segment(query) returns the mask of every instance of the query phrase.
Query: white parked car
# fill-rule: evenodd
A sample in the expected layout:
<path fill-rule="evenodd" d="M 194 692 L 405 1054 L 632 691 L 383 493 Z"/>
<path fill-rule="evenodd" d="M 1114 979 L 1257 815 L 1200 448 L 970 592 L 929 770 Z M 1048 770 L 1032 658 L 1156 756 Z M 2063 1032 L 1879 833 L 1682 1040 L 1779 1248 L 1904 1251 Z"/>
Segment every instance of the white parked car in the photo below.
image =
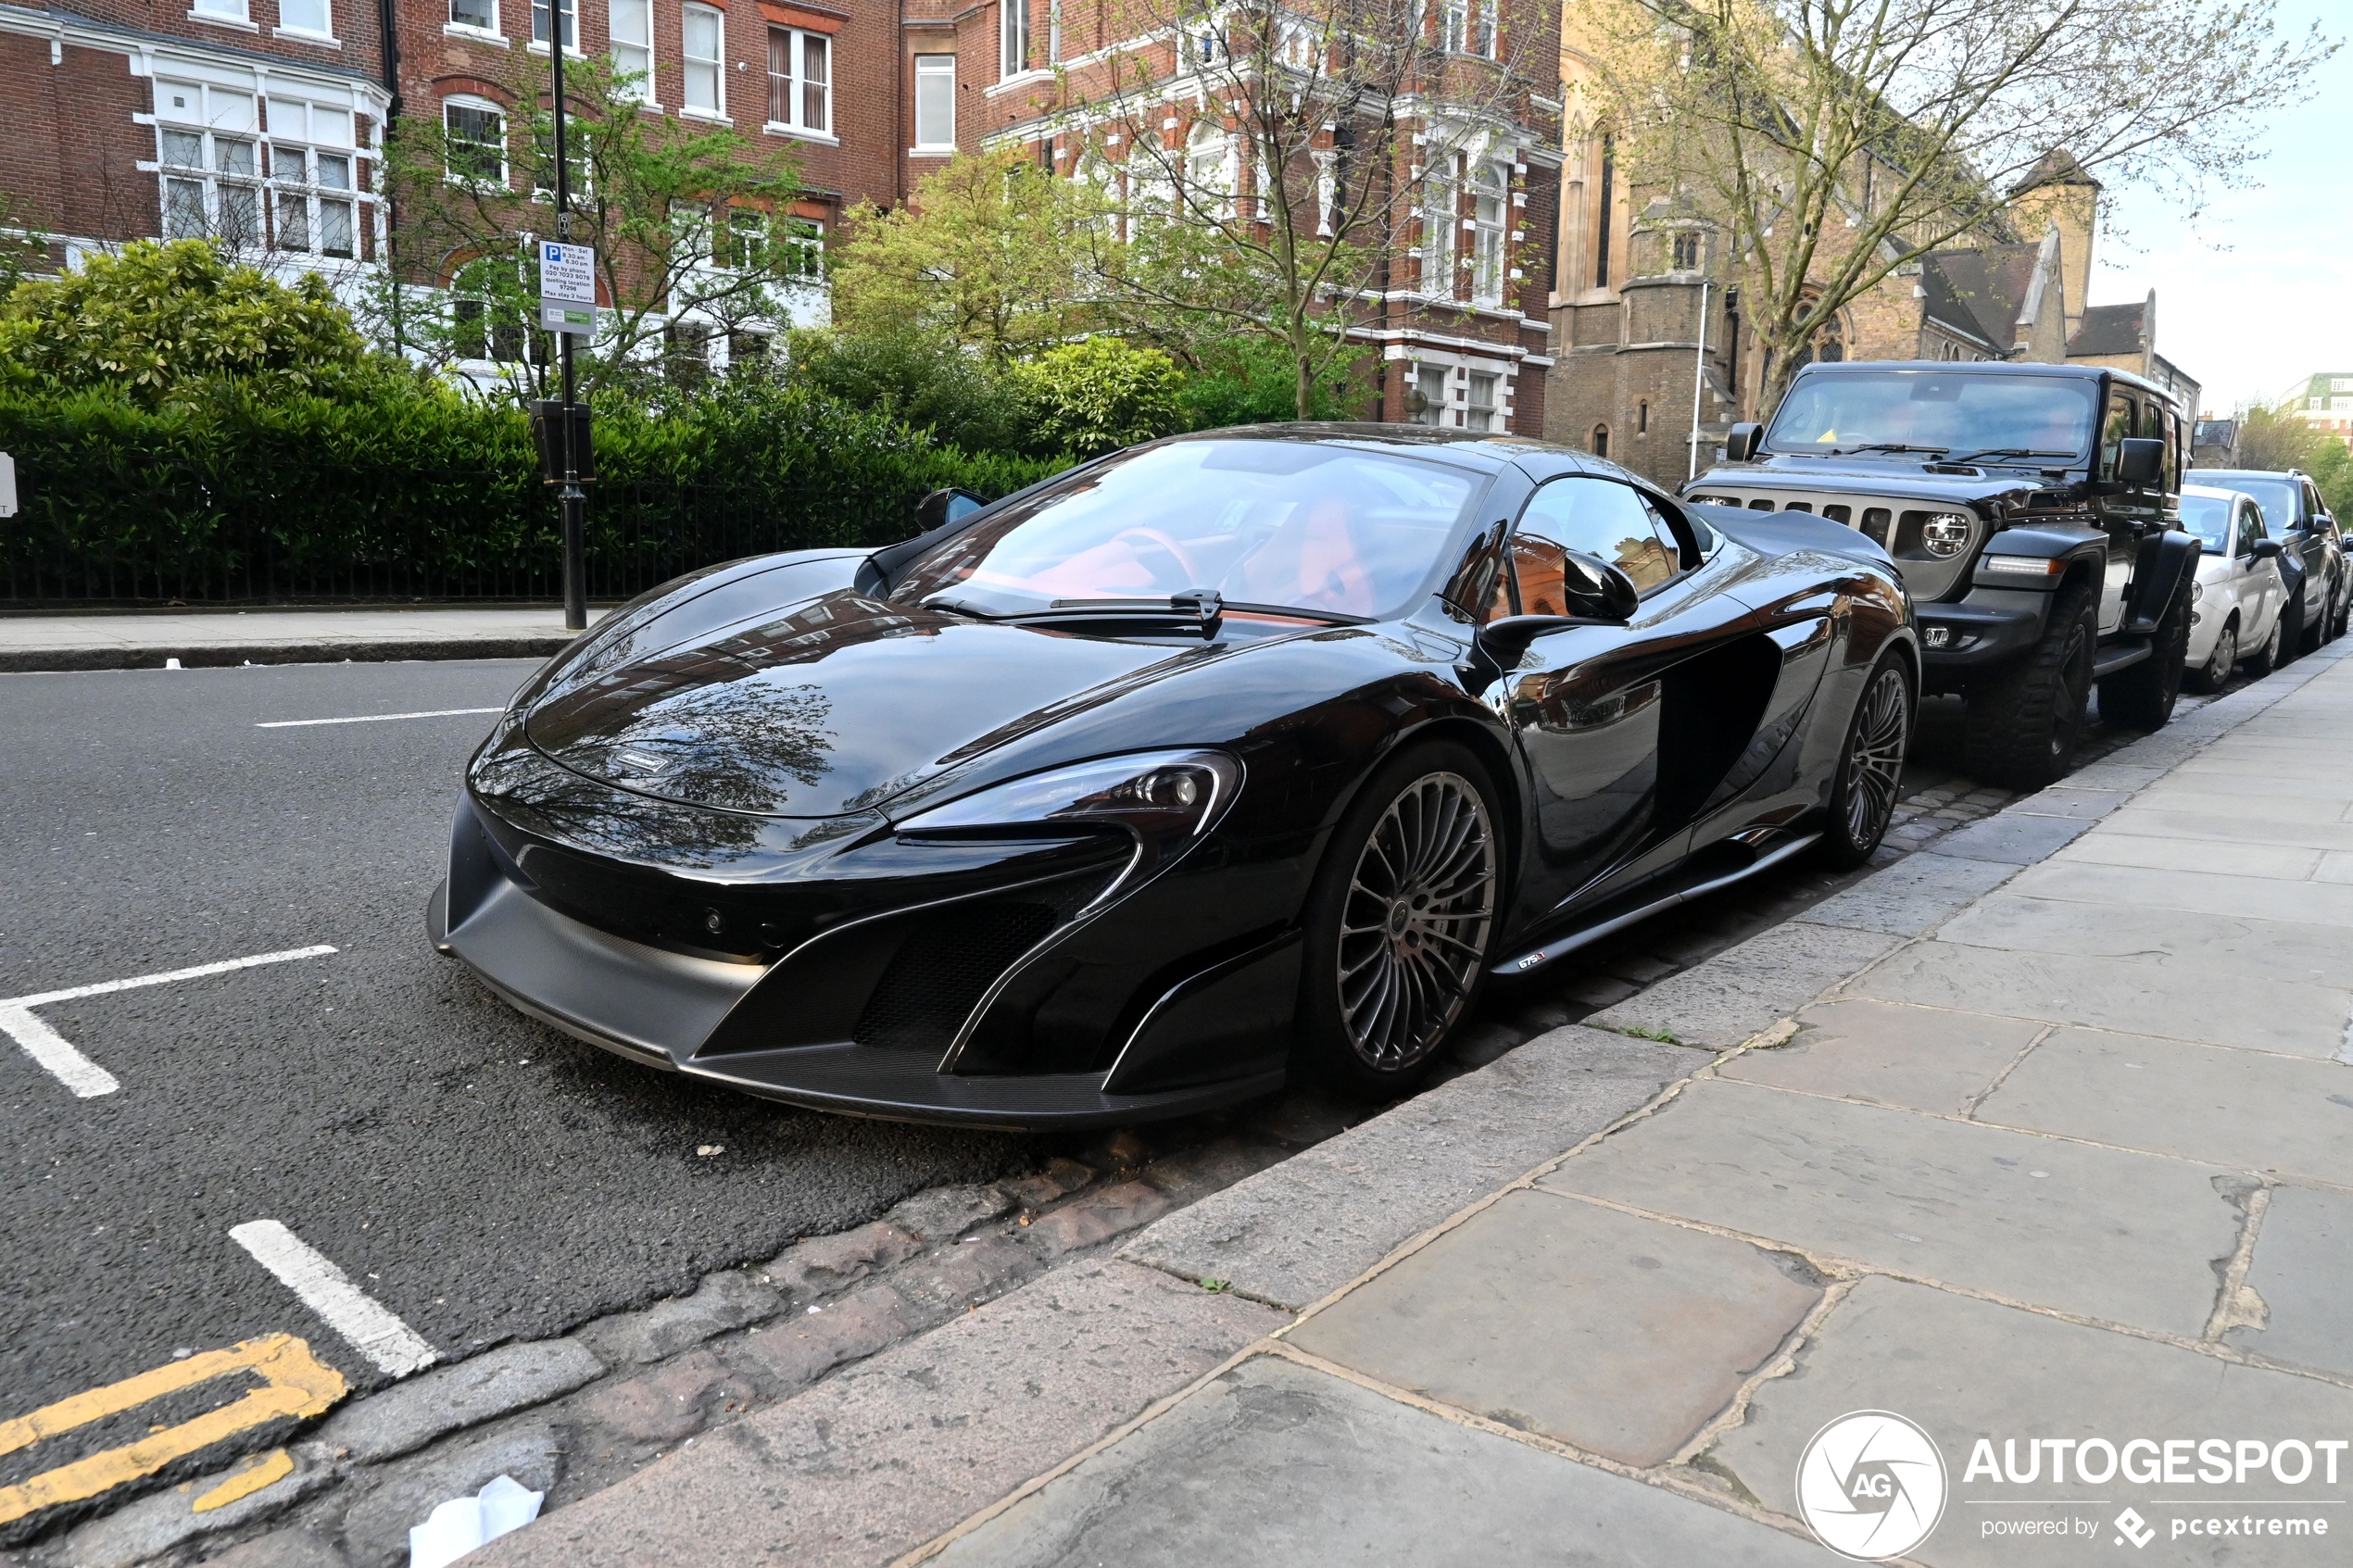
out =
<path fill-rule="evenodd" d="M 2268 675 L 2280 658 L 2284 586 L 2278 562 L 2283 545 L 2268 535 L 2261 508 L 2249 495 L 2214 486 L 2185 484 L 2181 493 L 2181 518 L 2185 529 L 2204 541 L 2193 590 L 2193 610 L 2183 683 L 2194 691 L 2210 692 L 2220 688 L 2242 661 L 2253 678 Z"/>

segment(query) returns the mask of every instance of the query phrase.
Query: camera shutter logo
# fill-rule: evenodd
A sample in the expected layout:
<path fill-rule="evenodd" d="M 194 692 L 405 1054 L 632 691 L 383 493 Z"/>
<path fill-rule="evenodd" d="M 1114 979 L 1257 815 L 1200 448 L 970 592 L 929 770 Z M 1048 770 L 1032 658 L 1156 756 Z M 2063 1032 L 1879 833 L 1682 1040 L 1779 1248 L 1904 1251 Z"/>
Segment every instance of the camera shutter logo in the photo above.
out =
<path fill-rule="evenodd" d="M 1920 1426 L 1893 1412 L 1867 1411 L 1849 1413 L 1828 1424 L 1811 1438 L 1799 1461 L 1796 1480 L 1797 1510 L 1821 1543 L 1834 1552 L 1854 1561 L 1876 1562 L 1906 1553 L 1926 1539 L 1937 1525 L 1947 1499 L 1948 1477 L 1940 1451 Z"/>

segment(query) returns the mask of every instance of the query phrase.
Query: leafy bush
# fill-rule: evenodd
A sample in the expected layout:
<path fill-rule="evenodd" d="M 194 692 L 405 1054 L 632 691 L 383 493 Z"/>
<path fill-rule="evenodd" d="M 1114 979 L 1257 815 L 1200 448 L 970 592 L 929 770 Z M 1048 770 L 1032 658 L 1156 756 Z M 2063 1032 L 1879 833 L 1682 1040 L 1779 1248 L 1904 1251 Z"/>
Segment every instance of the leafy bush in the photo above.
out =
<path fill-rule="evenodd" d="M 1085 458 L 1183 429 L 1182 376 L 1173 359 L 1161 350 L 1133 347 L 1113 337 L 1100 335 L 1056 346 L 1009 369 L 1009 378 L 1019 387 L 1029 426 L 1029 445 L 1033 451 L 1065 450 Z"/>
<path fill-rule="evenodd" d="M 370 379 L 371 358 L 348 315 L 315 273 L 288 288 L 250 267 L 233 265 L 204 241 L 135 242 L 115 257 L 100 255 L 59 278 L 19 282 L 0 304 L 0 384 L 59 390 L 107 388 L 151 408 L 187 384 L 231 377 L 269 394 L 303 395 L 346 390 Z"/>
<path fill-rule="evenodd" d="M 1030 445 L 1018 393 L 985 363 L 947 336 L 903 325 L 880 331 L 853 332 L 815 329 L 795 332 L 790 339 L 790 378 L 855 407 L 890 412 L 911 426 L 930 431 L 939 441 L 975 452 L 1028 448 Z"/>
<path fill-rule="evenodd" d="M 1213 353 L 1183 389 L 1183 403 L 1188 427 L 1195 430 L 1296 420 L 1296 360 L 1282 345 L 1256 337 L 1239 340 Z M 1337 420 L 1362 417 L 1363 393 L 1349 384 L 1353 367 L 1362 353 L 1345 355 L 1314 385 L 1314 419 Z"/>
<path fill-rule="evenodd" d="M 0 447 L 16 455 L 22 512 L 0 536 L 0 598 L 25 602 L 308 600 L 351 597 L 554 597 L 561 578 L 553 499 L 540 482 L 523 415 L 448 391 L 387 383 L 374 398 L 262 397 L 237 384 L 152 408 L 116 393 L 0 391 Z M 952 484 L 993 497 L 1046 476 L 1062 463 L 995 454 L 967 455 L 879 412 L 804 389 L 749 381 L 724 384 L 667 414 L 620 407 L 598 413 L 588 540 L 591 596 L 619 598 L 709 562 L 780 549 L 888 543 L 912 532 L 913 501 L 931 489 Z"/>

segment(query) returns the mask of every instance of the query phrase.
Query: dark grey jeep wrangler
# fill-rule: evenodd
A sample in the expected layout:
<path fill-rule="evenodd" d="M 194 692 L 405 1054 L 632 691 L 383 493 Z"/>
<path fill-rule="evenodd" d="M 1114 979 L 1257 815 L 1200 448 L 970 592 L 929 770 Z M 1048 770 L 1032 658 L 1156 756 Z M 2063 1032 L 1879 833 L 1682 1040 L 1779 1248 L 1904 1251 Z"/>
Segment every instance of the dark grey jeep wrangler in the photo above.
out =
<path fill-rule="evenodd" d="M 2150 732 L 2168 722 L 2181 684 L 2198 543 L 2178 521 L 2187 424 L 2168 393 L 2133 374 L 2095 367 L 2007 363 L 1852 362 L 1810 365 L 1800 370 L 1768 426 L 1734 425 L 1723 461 L 1684 486 L 1690 501 L 1757 510 L 1808 510 L 1861 531 L 1889 550 L 1913 599 L 1922 634 L 1923 690 L 1965 696 L 1968 764 L 1981 779 L 2016 788 L 2038 788 L 2066 772 L 2082 734 L 2095 683 L 2104 721 Z"/>

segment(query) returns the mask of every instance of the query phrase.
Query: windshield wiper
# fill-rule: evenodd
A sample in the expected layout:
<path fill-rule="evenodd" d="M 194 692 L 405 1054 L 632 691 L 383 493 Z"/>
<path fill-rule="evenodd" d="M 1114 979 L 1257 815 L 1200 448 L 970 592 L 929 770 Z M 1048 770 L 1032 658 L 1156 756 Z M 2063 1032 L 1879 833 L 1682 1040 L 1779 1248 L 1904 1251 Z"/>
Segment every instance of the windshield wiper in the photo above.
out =
<path fill-rule="evenodd" d="M 1877 452 L 1902 454 L 1911 453 L 1939 455 L 1948 454 L 1950 448 L 1943 446 L 1908 445 L 1901 443 L 1879 443 L 1859 445 L 1848 448 L 1835 448 L 1822 455 L 1831 456 L 1855 455 L 1863 453 Z"/>
<path fill-rule="evenodd" d="M 1957 463 L 2000 458 L 2073 458 L 2078 455 L 2071 451 L 2057 451 L 2011 447 L 2013 448 L 1990 448 L 1973 452 L 1949 459 Z"/>

